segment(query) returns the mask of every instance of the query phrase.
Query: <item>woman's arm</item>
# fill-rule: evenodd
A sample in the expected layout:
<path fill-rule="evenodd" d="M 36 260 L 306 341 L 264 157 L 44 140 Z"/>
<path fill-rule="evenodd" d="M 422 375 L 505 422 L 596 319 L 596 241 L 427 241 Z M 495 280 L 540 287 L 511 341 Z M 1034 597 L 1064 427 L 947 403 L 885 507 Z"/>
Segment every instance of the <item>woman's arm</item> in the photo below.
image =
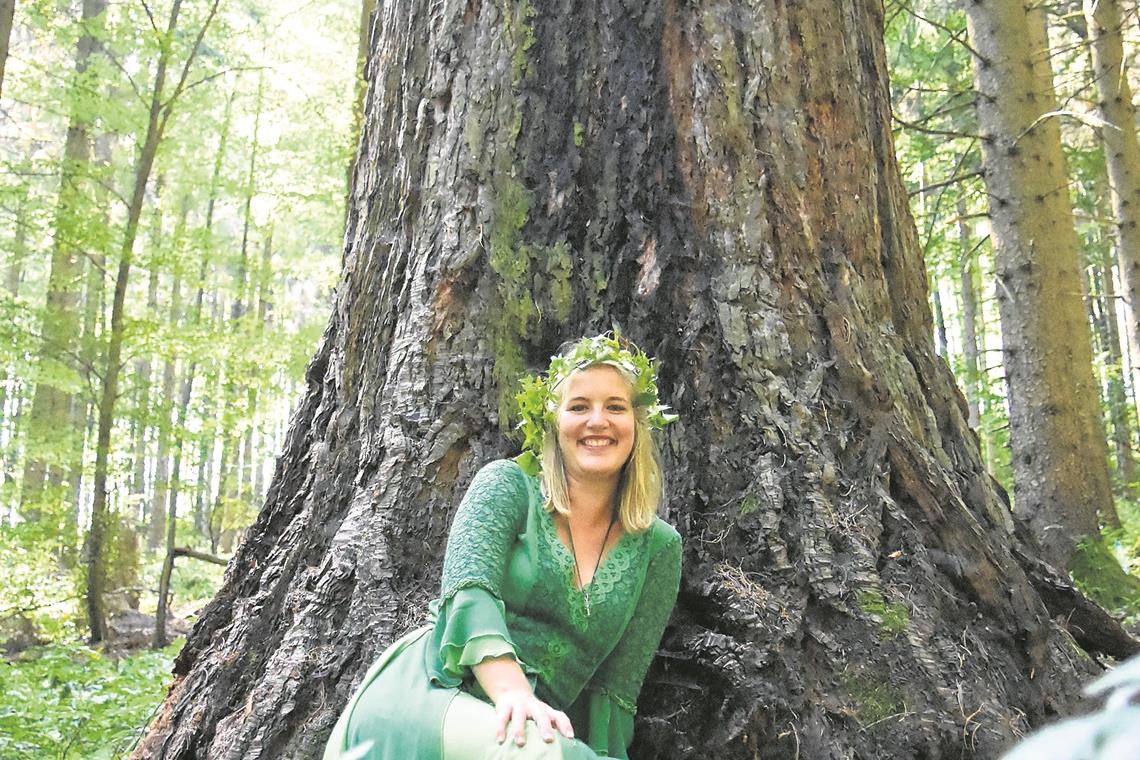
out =
<path fill-rule="evenodd" d="M 574 735 L 567 717 L 536 698 L 515 653 L 515 648 L 505 622 L 502 587 L 511 548 L 525 524 L 528 505 L 527 489 L 516 462 L 500 460 L 485 465 L 476 475 L 463 498 L 451 526 L 445 554 L 438 619 L 431 643 L 439 653 L 440 669 L 431 675 L 438 686 L 458 686 L 468 669 L 495 705 L 499 722 L 499 741 L 504 742 L 508 723 L 515 719 L 516 743 L 525 743 L 525 721 L 533 718 L 546 741 L 553 741 L 552 722 L 567 737 Z"/>

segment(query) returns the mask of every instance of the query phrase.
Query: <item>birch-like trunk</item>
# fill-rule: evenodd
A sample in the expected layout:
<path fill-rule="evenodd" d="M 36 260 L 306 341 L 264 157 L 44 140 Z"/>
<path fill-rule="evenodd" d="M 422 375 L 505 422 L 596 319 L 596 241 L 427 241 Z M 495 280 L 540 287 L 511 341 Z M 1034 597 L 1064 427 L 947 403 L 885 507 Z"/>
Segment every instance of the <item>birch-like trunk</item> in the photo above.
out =
<path fill-rule="evenodd" d="M 686 539 L 681 598 L 640 702 L 633 758 L 994 757 L 1026 728 L 1068 708 L 1093 666 L 1051 619 L 1096 615 L 1020 539 L 967 427 L 965 402 L 935 349 L 924 267 L 892 148 L 880 2 L 653 1 L 634 7 L 610 0 L 542 5 L 392 0 L 378 14 L 340 286 L 262 510 L 175 664 L 175 682 L 134 757 L 267 759 L 317 756 L 335 718 L 375 656 L 399 634 L 424 620 L 424 603 L 436 594 L 448 523 L 467 482 L 486 460 L 518 452 L 505 436 L 519 371 L 543 366 L 561 341 L 618 324 L 662 363 L 661 390 L 682 419 L 663 436 L 669 518 Z M 1092 650 L 1091 634 L 1116 629 L 1104 618 L 1071 629 Z M 1050 589 L 1048 608 L 1031 579 Z"/>

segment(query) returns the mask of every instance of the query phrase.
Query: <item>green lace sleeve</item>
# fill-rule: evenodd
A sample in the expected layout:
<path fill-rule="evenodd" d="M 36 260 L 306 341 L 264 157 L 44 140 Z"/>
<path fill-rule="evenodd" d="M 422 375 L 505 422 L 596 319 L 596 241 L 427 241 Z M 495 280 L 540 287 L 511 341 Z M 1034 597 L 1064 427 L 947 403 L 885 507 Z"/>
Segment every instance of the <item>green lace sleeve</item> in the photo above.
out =
<path fill-rule="evenodd" d="M 457 687 L 468 674 L 469 668 L 486 658 L 509 654 L 518 659 L 516 646 L 506 625 L 501 590 L 510 548 L 526 520 L 527 494 L 516 465 L 508 460 L 498 460 L 483 467 L 476 475 L 462 500 L 451 527 L 445 554 L 441 594 L 429 607 L 434 624 L 426 667 L 433 683 L 445 687 Z"/>
<path fill-rule="evenodd" d="M 510 548 L 525 524 L 528 498 L 522 472 L 514 461 L 503 459 L 488 463 L 476 474 L 462 500 L 452 523 L 445 552 L 440 600 L 445 603 L 460 589 L 474 587 L 483 588 L 497 598 L 502 599 L 501 591 Z"/>
<path fill-rule="evenodd" d="M 670 526 L 664 526 L 669 534 L 664 544 L 649 561 L 641 594 L 632 617 L 616 647 L 598 668 L 590 688 L 589 709 L 590 747 L 614 758 L 626 759 L 628 746 L 632 741 L 637 699 L 647 672 L 658 647 L 676 601 L 680 583 L 682 547 L 679 534 Z"/>

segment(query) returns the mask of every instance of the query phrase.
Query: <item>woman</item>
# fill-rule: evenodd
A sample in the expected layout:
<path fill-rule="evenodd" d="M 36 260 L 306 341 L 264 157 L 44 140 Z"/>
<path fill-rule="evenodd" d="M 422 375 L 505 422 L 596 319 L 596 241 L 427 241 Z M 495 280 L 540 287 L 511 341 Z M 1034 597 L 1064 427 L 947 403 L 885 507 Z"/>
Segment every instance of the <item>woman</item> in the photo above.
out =
<path fill-rule="evenodd" d="M 661 494 L 660 471 L 650 431 L 674 420 L 657 401 L 655 364 L 628 341 L 608 334 L 579 340 L 553 359 L 546 376 L 527 380 L 519 396 L 525 452 L 517 459 L 492 461 L 477 473 L 460 505 L 449 534 L 440 597 L 429 606 L 429 625 L 398 639 L 372 666 L 335 726 L 324 759 L 353 757 L 389 760 L 460 760 L 492 758 L 627 758 L 637 696 L 676 599 L 680 576 L 681 544 L 678 532 L 655 515 Z"/>

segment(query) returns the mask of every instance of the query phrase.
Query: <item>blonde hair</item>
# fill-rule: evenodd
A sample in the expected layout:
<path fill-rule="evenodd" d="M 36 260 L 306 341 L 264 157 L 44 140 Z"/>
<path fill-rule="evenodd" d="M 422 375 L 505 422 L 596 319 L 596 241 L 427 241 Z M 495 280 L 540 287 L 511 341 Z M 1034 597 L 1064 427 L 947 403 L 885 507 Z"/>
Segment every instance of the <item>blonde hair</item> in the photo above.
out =
<path fill-rule="evenodd" d="M 618 517 L 625 532 L 634 533 L 644 531 L 651 527 L 662 499 L 661 469 L 656 445 L 652 437 L 646 407 L 634 407 L 635 422 L 633 447 L 629 458 L 622 469 L 617 491 Z M 545 432 L 541 458 L 541 483 L 547 511 L 569 516 L 570 504 L 563 457 L 558 441 L 557 422 L 553 430 L 548 426 Z M 590 368 L 603 365 L 615 368 L 626 382 L 630 392 L 635 386 L 635 380 L 625 368 L 615 362 L 604 361 L 577 369 L 563 380 L 556 394 L 559 410 L 564 402 L 570 376 Z"/>

